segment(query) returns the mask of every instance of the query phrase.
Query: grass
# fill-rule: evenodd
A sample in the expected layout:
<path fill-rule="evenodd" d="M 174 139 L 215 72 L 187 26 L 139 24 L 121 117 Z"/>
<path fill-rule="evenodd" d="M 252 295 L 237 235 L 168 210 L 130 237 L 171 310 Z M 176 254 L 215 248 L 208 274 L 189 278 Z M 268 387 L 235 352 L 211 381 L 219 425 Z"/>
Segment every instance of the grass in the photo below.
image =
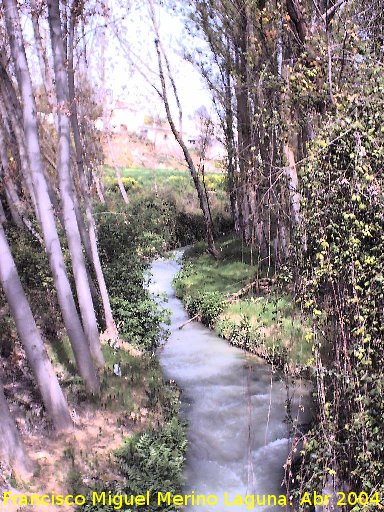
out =
<path fill-rule="evenodd" d="M 107 344 L 102 344 L 102 350 L 105 360 L 105 366 L 100 374 L 101 388 L 101 393 L 94 403 L 99 407 L 113 411 L 123 410 L 126 416 L 136 407 L 138 401 L 148 400 L 154 388 L 157 394 L 163 386 L 162 375 L 157 361 L 149 356 L 135 357 L 126 351 L 121 349 L 116 350 Z M 65 388 L 71 402 L 76 403 L 86 402 L 93 399 L 84 390 L 80 378 L 77 374 L 74 355 L 69 340 L 65 336 L 64 340 L 59 340 L 52 344 L 52 348 L 48 348 L 55 367 L 59 369 L 63 377 L 62 386 Z M 114 369 L 115 364 L 119 365 L 121 372 L 121 377 L 115 374 Z"/>
<path fill-rule="evenodd" d="M 216 260 L 206 252 L 206 244 L 202 242 L 197 243 L 185 253 L 183 278 L 175 280 L 175 289 L 178 297 L 182 298 L 186 295 L 195 295 L 197 291 L 208 292 L 213 292 L 217 291 L 227 295 L 234 293 L 244 286 L 247 283 L 255 279 L 258 269 L 250 264 L 250 250 L 247 248 L 242 248 L 242 243 L 232 237 L 225 237 L 217 245 L 220 250 L 222 255 L 222 259 Z"/>
<path fill-rule="evenodd" d="M 280 296 L 272 294 L 267 296 L 262 296 L 254 298 L 240 300 L 230 305 L 221 316 L 219 322 L 225 319 L 235 323 L 240 323 L 242 319 L 248 319 L 250 325 L 256 331 L 261 343 L 272 350 L 276 347 L 283 347 L 287 350 L 287 354 L 290 361 L 296 365 L 307 366 L 312 355 L 311 346 L 305 339 L 305 335 L 309 330 L 309 326 L 300 315 L 299 311 L 294 306 L 293 299 L 288 296 Z"/>
<path fill-rule="evenodd" d="M 191 178 L 188 172 L 184 171 L 168 169 L 127 168 L 122 168 L 120 171 L 122 178 L 131 178 L 135 180 L 141 189 L 150 190 L 156 187 L 164 188 L 165 187 L 175 189 L 179 191 L 183 190 L 188 193 L 193 192 L 193 186 Z M 114 170 L 110 168 L 106 168 L 105 177 L 115 179 L 115 175 Z"/>
<path fill-rule="evenodd" d="M 154 192 L 165 191 L 183 197 L 186 195 L 196 195 L 192 179 L 188 170 L 162 169 L 134 168 L 121 168 L 120 172 L 123 179 L 128 179 L 133 180 L 134 186 L 131 190 L 136 192 L 145 191 L 156 191 Z M 205 180 L 206 186 L 209 191 L 215 191 L 222 201 L 225 193 L 224 176 L 222 173 L 212 173 L 205 173 Z M 116 179 L 114 170 L 106 166 L 104 180 L 107 186 L 111 186 L 116 187 Z"/>
<path fill-rule="evenodd" d="M 238 345 L 242 346 L 241 339 L 250 336 L 250 347 L 260 343 L 270 353 L 276 350 L 286 352 L 288 361 L 292 365 L 301 367 L 311 365 L 312 349 L 311 344 L 306 341 L 306 334 L 310 332 L 310 325 L 303 319 L 295 305 L 293 297 L 275 290 L 263 295 L 244 297 L 232 303 L 226 303 L 223 312 L 217 317 L 214 327 L 218 334 L 230 339 L 235 336 L 239 341 Z M 193 297 L 198 297 L 206 293 L 218 292 L 226 298 L 257 278 L 259 271 L 257 266 L 250 265 L 254 256 L 249 249 L 244 248 L 238 239 L 232 237 L 221 240 L 218 244 L 222 254 L 222 260 L 216 260 L 206 252 L 206 247 L 204 243 L 197 244 L 185 254 L 183 268 L 174 281 L 176 294 L 188 305 Z"/>
<path fill-rule="evenodd" d="M 227 294 L 234 293 L 239 289 L 254 276 L 254 270 L 248 265 L 241 262 L 228 262 L 224 263 L 213 260 L 211 256 L 205 254 L 200 256 L 192 263 L 191 270 L 191 274 L 185 277 L 180 284 L 176 285 L 179 296 L 186 294 L 194 294 L 196 290 L 205 292 L 218 291 Z"/>

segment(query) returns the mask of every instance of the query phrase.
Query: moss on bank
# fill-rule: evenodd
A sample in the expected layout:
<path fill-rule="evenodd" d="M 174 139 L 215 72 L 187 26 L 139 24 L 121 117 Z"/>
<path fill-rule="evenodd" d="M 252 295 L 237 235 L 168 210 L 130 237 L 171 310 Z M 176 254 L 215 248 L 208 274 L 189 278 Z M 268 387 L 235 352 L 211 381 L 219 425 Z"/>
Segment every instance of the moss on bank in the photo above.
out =
<path fill-rule="evenodd" d="M 219 242 L 222 256 L 221 260 L 216 260 L 206 252 L 205 244 L 201 243 L 186 251 L 183 261 L 183 267 L 174 280 L 176 295 L 182 299 L 188 312 L 192 316 L 197 315 L 200 320 L 234 345 L 256 354 L 281 367 L 287 367 L 293 374 L 312 366 L 312 350 L 309 324 L 301 316 L 291 295 L 273 286 L 251 292 L 234 301 L 228 300 L 235 293 L 250 283 L 262 279 L 258 267 L 251 264 L 252 256 L 249 249 L 244 249 L 240 241 L 234 238 L 226 238 Z"/>

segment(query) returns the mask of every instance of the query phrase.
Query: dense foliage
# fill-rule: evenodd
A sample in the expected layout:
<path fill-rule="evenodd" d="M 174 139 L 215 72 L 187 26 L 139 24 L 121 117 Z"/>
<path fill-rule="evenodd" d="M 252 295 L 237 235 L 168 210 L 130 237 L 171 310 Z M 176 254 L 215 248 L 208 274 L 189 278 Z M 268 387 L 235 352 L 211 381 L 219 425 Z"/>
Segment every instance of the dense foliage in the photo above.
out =
<path fill-rule="evenodd" d="M 152 511 L 159 510 L 171 511 L 175 509 L 174 505 L 169 506 L 165 504 L 157 505 L 155 498 L 158 492 L 169 492 L 173 495 L 181 493 L 184 481 L 182 475 L 186 448 L 185 427 L 175 416 L 165 424 L 161 430 L 149 430 L 143 433 L 135 435 L 127 440 L 126 444 L 117 452 L 118 465 L 122 473 L 127 478 L 127 487 L 123 489 L 125 493 L 139 494 L 149 490 L 152 497 L 152 502 L 148 510 Z"/>
<path fill-rule="evenodd" d="M 157 232 L 151 229 L 155 224 L 144 203 L 143 213 L 137 210 L 134 212 L 135 216 L 123 209 L 113 212 L 101 209 L 98 216 L 99 232 L 99 248 L 104 268 L 105 276 L 111 299 L 112 310 L 121 336 L 131 343 L 135 344 L 147 350 L 153 350 L 161 337 L 163 332 L 161 324 L 167 320 L 167 313 L 158 309 L 157 305 L 145 287 L 145 274 L 149 266 L 148 259 L 152 254 L 162 250 L 163 241 Z M 142 220 L 141 224 L 133 221 L 136 216 Z"/>
<path fill-rule="evenodd" d="M 197 205 L 197 200 L 189 176 L 181 171 L 169 172 L 159 180 L 161 185 L 153 184 L 149 179 L 145 170 L 136 170 L 138 185 L 129 190 L 130 203 L 125 209 L 135 220 L 135 226 L 142 235 L 148 237 L 148 243 L 152 241 L 152 254 L 177 247 L 189 245 L 204 239 L 205 235 L 204 219 Z M 207 175 L 206 180 L 206 187 L 214 194 L 211 198 L 211 212 L 217 235 L 221 236 L 232 231 L 233 227 L 233 221 L 227 209 L 225 194 L 222 175 Z M 113 203 L 119 203 L 116 181 L 111 178 L 107 178 L 107 190 Z M 121 178 L 130 182 L 136 179 L 129 175 Z M 140 177 L 143 183 L 139 182 Z M 212 190 L 219 186 L 217 190 Z"/>
<path fill-rule="evenodd" d="M 312 145 L 302 178 L 303 189 L 301 241 L 306 244 L 306 250 L 298 252 L 300 280 L 299 293 L 303 307 L 314 318 L 313 349 L 317 369 L 316 394 L 317 420 L 308 435 L 308 442 L 304 451 L 306 467 L 298 478 L 308 485 L 324 484 L 331 478 L 339 485 L 345 481 L 352 489 L 372 493 L 383 490 L 384 450 L 382 442 L 382 424 L 384 416 L 383 377 L 384 351 L 382 318 L 384 302 L 383 281 L 384 228 L 383 169 L 384 157 L 383 104 L 376 94 L 383 92 L 379 83 L 366 92 L 366 97 L 357 100 L 335 119 L 331 120 Z"/>
<path fill-rule="evenodd" d="M 115 452 L 115 459 L 114 466 L 119 475 L 119 481 L 108 483 L 108 490 L 103 480 L 98 480 L 89 492 L 102 492 L 107 490 L 115 494 L 122 494 L 133 495 L 144 494 L 149 490 L 151 498 L 150 503 L 146 509 L 151 512 L 163 510 L 171 512 L 175 507 L 164 504 L 158 505 L 156 500 L 157 492 L 180 494 L 184 483 L 183 472 L 187 444 L 185 423 L 179 419 L 179 393 L 175 385 L 154 379 L 154 384 L 148 394 L 148 406 L 152 407 L 156 404 L 161 413 L 161 422 L 158 421 L 157 429 L 152 427 L 137 433 L 126 439 L 124 445 Z M 94 512 L 101 510 L 108 512 L 115 510 L 115 505 L 92 504 L 90 493 L 86 506 L 79 508 L 84 512 Z M 141 506 L 132 506 L 129 510 L 141 510 Z"/>

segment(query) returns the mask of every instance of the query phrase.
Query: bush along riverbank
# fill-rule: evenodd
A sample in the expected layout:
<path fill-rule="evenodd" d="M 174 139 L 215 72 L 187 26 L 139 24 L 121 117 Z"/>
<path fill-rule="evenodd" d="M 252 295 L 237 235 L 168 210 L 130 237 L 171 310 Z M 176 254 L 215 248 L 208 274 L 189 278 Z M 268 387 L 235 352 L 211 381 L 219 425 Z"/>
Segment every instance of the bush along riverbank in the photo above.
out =
<path fill-rule="evenodd" d="M 125 420 L 133 426 L 130 435 L 125 438 L 123 445 L 111 451 L 107 479 L 105 474 L 98 472 L 87 484 L 73 490 L 87 496 L 86 504 L 78 509 L 84 512 L 117 510 L 119 495 L 155 494 L 165 488 L 173 494 L 180 493 L 183 485 L 183 470 L 187 443 L 186 438 L 186 426 L 179 416 L 180 393 L 175 383 L 164 381 L 158 360 L 154 353 L 159 341 L 168 335 L 163 325 L 168 322 L 168 311 L 160 308 L 145 286 L 145 282 L 151 257 L 163 250 L 165 241 L 155 229 L 159 219 L 152 212 L 140 215 L 140 222 L 132 221 L 134 217 L 128 209 L 122 209 L 113 213 L 105 210 L 99 212 L 99 243 L 107 282 L 111 295 L 113 312 L 122 339 L 141 351 L 141 357 L 134 358 L 141 374 L 141 393 L 133 398 L 136 406 L 126 411 Z M 121 386 L 131 373 L 124 363 L 125 356 L 123 350 L 117 350 L 120 376 L 114 379 L 116 384 L 115 395 L 119 396 Z M 149 511 L 160 509 L 155 503 L 150 503 L 145 509 Z M 97 493 L 101 500 L 92 500 L 93 493 Z M 140 506 L 131 505 L 129 510 L 139 510 Z M 157 204 L 155 200 L 149 210 L 156 209 Z M 108 496 L 117 496 L 111 503 Z"/>
<path fill-rule="evenodd" d="M 251 264 L 252 255 L 249 249 L 242 248 L 241 242 L 235 238 L 227 237 L 219 243 L 222 258 L 218 261 L 208 254 L 204 243 L 199 243 L 185 252 L 182 268 L 175 278 L 174 283 L 176 294 L 183 302 L 191 318 L 197 319 L 234 345 L 260 357 L 272 364 L 277 369 L 286 371 L 292 375 L 304 375 L 310 372 L 314 362 L 311 341 L 311 332 L 309 324 L 301 315 L 292 296 L 284 290 L 283 286 L 272 279 L 259 275 L 258 267 Z"/>
<path fill-rule="evenodd" d="M 97 212 L 99 249 L 114 316 L 120 335 L 118 343 L 103 340 L 102 349 L 106 364 L 99 374 L 101 385 L 100 397 L 89 396 L 76 372 L 74 353 L 64 332 L 46 259 L 46 254 L 38 243 L 29 236 L 9 228 L 9 238 L 17 265 L 40 329 L 46 339 L 49 356 L 69 405 L 76 428 L 74 432 L 52 437 L 52 428 L 39 400 L 23 348 L 17 338 L 15 326 L 1 310 L 0 317 L 0 348 L 2 376 L 8 399 L 20 418 L 20 432 L 28 447 L 29 454 L 39 467 L 27 483 L 17 480 L 8 468 L 0 468 L 0 490 L 13 488 L 22 493 L 92 496 L 93 491 L 133 494 L 168 489 L 176 494 L 181 491 L 186 442 L 186 429 L 179 417 L 179 391 L 174 383 L 164 380 L 158 359 L 153 354 L 158 343 L 166 334 L 167 310 L 161 310 L 145 286 L 151 257 L 163 248 L 164 239 L 156 236 L 159 220 L 158 215 L 150 215 L 147 207 L 137 221 L 130 210 L 119 208 L 113 210 L 100 207 Z M 94 506 L 88 498 L 83 510 L 115 510 L 99 503 Z M 95 303 L 101 332 L 104 328 L 101 305 Z M 74 278 L 68 265 L 70 279 Z"/>

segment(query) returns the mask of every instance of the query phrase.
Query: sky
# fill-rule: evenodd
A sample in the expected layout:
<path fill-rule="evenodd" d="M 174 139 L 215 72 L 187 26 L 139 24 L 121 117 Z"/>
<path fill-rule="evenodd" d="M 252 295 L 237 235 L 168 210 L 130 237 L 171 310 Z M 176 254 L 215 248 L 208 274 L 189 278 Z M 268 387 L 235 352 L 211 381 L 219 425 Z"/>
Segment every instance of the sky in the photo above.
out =
<path fill-rule="evenodd" d="M 85 33 L 82 37 L 86 40 L 88 52 L 87 61 L 89 74 L 96 87 L 102 88 L 101 44 L 103 33 L 105 34 L 106 47 L 105 54 L 105 87 L 108 91 L 109 103 L 113 104 L 117 100 L 124 101 L 141 113 L 166 119 L 163 103 L 149 82 L 153 82 L 160 89 L 156 56 L 154 44 L 154 36 L 148 14 L 147 0 L 102 0 L 109 3 L 110 11 L 109 19 L 106 24 L 103 18 L 95 16 L 91 18 L 85 29 Z M 155 10 L 163 45 L 166 50 L 182 106 L 184 123 L 202 106 L 206 107 L 207 111 L 213 114 L 212 104 L 210 94 L 197 70 L 182 57 L 185 50 L 190 51 L 194 46 L 204 47 L 204 41 L 188 36 L 182 17 L 156 4 Z M 29 48 L 34 49 L 32 25 L 28 16 L 23 16 L 22 21 L 24 35 Z M 28 55 L 35 83 L 42 83 L 36 55 L 33 49 Z M 47 23 L 42 21 L 41 30 L 49 51 L 49 35 Z M 128 61 L 136 61 L 136 67 Z M 175 113 L 175 101 L 171 105 Z M 130 59 L 126 57 L 129 49 Z M 130 7 L 126 6 L 131 1 Z"/>
<path fill-rule="evenodd" d="M 154 47 L 154 38 L 147 12 L 146 2 L 138 1 L 131 9 L 127 19 L 116 23 L 113 28 L 106 29 L 110 35 L 118 32 L 120 41 L 124 43 L 119 43 L 116 36 L 108 38 L 107 65 L 107 86 L 112 92 L 114 99 L 120 99 L 145 110 L 150 110 L 149 114 L 165 117 L 164 108 L 157 94 L 145 78 L 142 73 L 160 89 Z M 186 62 L 182 57 L 184 46 L 191 43 L 186 34 L 181 17 L 175 14 L 171 14 L 164 8 L 156 6 L 156 13 L 158 18 L 162 43 L 166 49 L 182 106 L 185 119 L 203 105 L 210 111 L 211 105 L 210 95 L 199 74 L 190 63 Z M 130 49 L 132 59 L 136 62 L 137 68 L 128 64 L 125 47 Z M 116 4 L 112 7 L 118 18 L 121 11 Z"/>

